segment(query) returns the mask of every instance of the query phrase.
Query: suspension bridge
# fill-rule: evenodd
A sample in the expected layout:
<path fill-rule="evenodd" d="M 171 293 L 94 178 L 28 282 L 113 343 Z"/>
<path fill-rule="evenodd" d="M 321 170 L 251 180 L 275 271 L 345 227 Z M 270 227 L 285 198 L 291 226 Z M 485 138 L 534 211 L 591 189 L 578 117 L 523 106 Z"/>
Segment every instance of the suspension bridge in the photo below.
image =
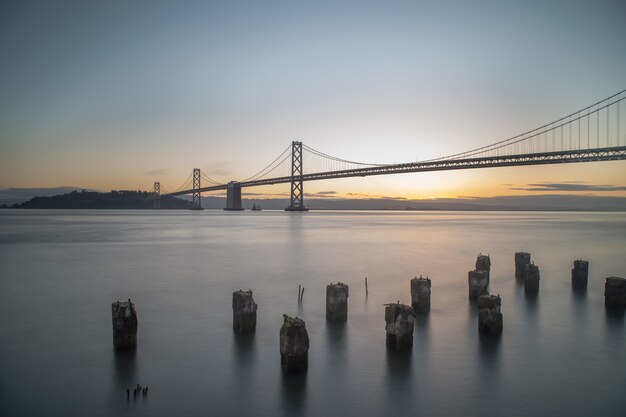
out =
<path fill-rule="evenodd" d="M 478 148 L 444 157 L 416 162 L 392 164 L 363 163 L 335 157 L 316 150 L 298 141 L 294 141 L 271 163 L 251 177 L 240 180 L 223 183 L 213 180 L 196 167 L 183 184 L 174 191 L 169 192 L 158 182 L 154 183 L 154 208 L 160 208 L 161 198 L 192 194 L 192 209 L 201 209 L 201 193 L 220 190 L 227 190 L 226 210 L 243 210 L 241 196 L 242 188 L 286 183 L 290 183 L 290 202 L 287 211 L 307 211 L 304 201 L 304 182 L 330 179 L 421 172 L 481 168 L 622 160 L 626 159 L 626 135 L 621 133 L 623 121 L 620 103 L 626 99 L 626 89 L 552 122 L 518 135 Z"/>

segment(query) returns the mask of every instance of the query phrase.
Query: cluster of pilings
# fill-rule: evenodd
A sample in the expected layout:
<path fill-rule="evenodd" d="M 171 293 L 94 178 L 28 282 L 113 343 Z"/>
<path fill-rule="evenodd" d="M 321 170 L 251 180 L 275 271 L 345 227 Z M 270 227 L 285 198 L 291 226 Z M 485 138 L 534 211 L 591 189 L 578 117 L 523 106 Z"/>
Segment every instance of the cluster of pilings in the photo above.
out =
<path fill-rule="evenodd" d="M 539 290 L 539 284 L 540 276 L 539 267 L 532 262 L 530 253 L 524 252 L 517 252 L 514 257 L 515 263 L 515 275 L 516 279 L 523 281 L 524 285 L 525 293 L 529 295 L 536 295 Z"/>
<path fill-rule="evenodd" d="M 409 350 L 413 343 L 414 319 L 419 314 L 429 314 L 431 307 L 431 278 L 419 276 L 410 280 L 410 286 L 412 305 L 405 305 L 400 302 L 385 304 L 385 319 L 386 341 L 388 348 L 395 350 Z M 468 272 L 469 298 L 477 302 L 478 326 L 479 333 L 495 335 L 501 334 L 503 330 L 503 317 L 501 311 L 501 297 L 488 293 L 491 264 L 489 255 L 479 254 L 476 261 L 475 270 Z M 283 315 L 283 322 L 279 334 L 281 365 L 285 371 L 302 371 L 308 368 L 309 338 L 305 322 L 300 318 Z M 137 345 L 137 314 L 134 304 L 129 301 L 117 301 L 112 304 L 113 341 L 116 349 L 134 349 Z M 238 334 L 255 332 L 257 317 L 257 305 L 254 300 L 252 290 L 239 290 L 232 293 L 233 331 Z M 326 286 L 326 320 L 336 322 L 343 322 L 347 321 L 349 288 L 347 284 L 339 282 Z M 515 255 L 515 278 L 524 281 L 525 293 L 537 294 L 539 288 L 539 269 L 531 260 L 531 254 L 518 251 Z M 605 305 L 607 309 L 626 311 L 626 279 L 618 277 L 607 277 L 605 285 Z M 571 272 L 572 289 L 586 289 L 588 280 L 589 261 L 577 259 Z M 135 398 L 138 393 L 147 396 L 147 388 L 132 390 Z M 300 290 L 298 302 L 302 301 Z M 126 394 L 130 398 L 130 388 Z"/>
<path fill-rule="evenodd" d="M 479 296 L 486 295 L 488 294 L 488 290 L 490 277 L 490 266 L 491 268 L 490 256 L 479 254 L 477 258 L 474 271 L 468 271 L 468 282 L 469 296 L 470 300 L 475 301 L 477 300 Z"/>
<path fill-rule="evenodd" d="M 479 254 L 476 261 L 474 270 L 468 272 L 468 278 L 469 300 L 477 302 L 478 318 L 478 329 L 481 334 L 492 334 L 497 335 L 502 333 L 503 327 L 503 320 L 501 312 L 501 297 L 489 294 L 490 273 L 491 265 L 490 256 Z"/>
<path fill-rule="evenodd" d="M 138 395 L 142 395 L 143 398 L 147 398 L 149 389 L 148 387 L 143 387 L 139 384 L 138 384 L 133 388 L 132 392 L 132 396 L 133 400 L 137 399 Z M 126 388 L 127 400 L 130 400 L 131 396 L 131 390 Z"/>

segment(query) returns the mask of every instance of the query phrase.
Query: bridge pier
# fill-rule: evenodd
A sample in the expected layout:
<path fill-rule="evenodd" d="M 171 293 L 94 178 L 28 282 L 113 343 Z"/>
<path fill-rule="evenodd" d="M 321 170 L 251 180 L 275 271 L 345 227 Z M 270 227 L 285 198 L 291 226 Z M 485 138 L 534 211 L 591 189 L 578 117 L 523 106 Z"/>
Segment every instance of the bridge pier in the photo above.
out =
<path fill-rule="evenodd" d="M 226 208 L 223 210 L 230 211 L 241 211 L 245 209 L 242 207 L 241 188 L 240 184 L 234 181 L 232 181 L 227 184 L 227 189 Z"/>

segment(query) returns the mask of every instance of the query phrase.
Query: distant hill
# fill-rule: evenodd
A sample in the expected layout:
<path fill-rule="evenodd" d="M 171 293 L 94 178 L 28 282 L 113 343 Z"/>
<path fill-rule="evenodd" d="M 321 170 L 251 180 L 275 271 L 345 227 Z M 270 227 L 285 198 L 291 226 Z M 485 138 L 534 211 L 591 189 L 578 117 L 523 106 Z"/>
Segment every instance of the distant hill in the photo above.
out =
<path fill-rule="evenodd" d="M 29 200 L 34 197 L 47 196 L 51 196 L 68 193 L 72 191 L 78 191 L 84 188 L 73 186 L 60 186 L 62 187 L 42 188 L 10 188 L 0 189 L 0 206 L 4 205 L 11 206 L 17 203 L 21 203 Z M 91 189 L 87 191 L 96 191 Z"/>
<path fill-rule="evenodd" d="M 319 196 L 306 196 L 305 203 L 310 210 L 461 210 L 466 211 L 489 210 L 501 210 L 510 211 L 529 210 L 550 211 L 554 210 L 573 211 L 626 211 L 626 197 L 604 196 L 543 194 L 537 195 L 426 199 L 367 198 L 363 199 L 319 198 Z M 39 196 L 23 202 L 10 205 L 0 203 L 0 207 L 43 209 L 152 209 L 151 192 L 128 190 L 101 192 L 85 190 L 79 191 L 75 190 L 70 192 L 51 196 Z M 249 209 L 255 204 L 267 210 L 283 210 L 289 203 L 288 198 L 249 198 L 243 197 L 242 202 L 244 209 Z M 191 196 L 181 196 L 177 198 L 162 198 L 160 206 L 164 209 L 189 209 L 191 205 Z M 223 209 L 226 204 L 225 198 L 220 196 L 202 196 L 202 207 L 209 209 Z"/>
<path fill-rule="evenodd" d="M 114 190 L 110 192 L 99 192 L 82 190 L 58 195 L 35 197 L 25 202 L 13 204 L 11 208 L 38 209 L 149 209 L 153 208 L 153 202 L 150 198 L 152 193 L 143 191 L 125 190 Z M 163 198 L 161 201 L 161 208 L 166 209 L 188 209 L 190 206 L 190 202 L 175 198 Z"/>

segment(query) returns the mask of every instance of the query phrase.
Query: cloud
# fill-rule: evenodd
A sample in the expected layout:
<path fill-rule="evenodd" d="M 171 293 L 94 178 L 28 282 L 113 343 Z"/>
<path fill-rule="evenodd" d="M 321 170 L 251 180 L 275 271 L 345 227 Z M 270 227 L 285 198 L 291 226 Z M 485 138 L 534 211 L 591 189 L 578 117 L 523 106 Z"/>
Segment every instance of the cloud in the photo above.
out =
<path fill-rule="evenodd" d="M 168 172 L 167 171 L 166 169 L 154 169 L 156 170 L 151 170 L 144 173 L 144 175 L 149 176 L 153 176 L 164 175 Z"/>
<path fill-rule="evenodd" d="M 305 195 L 309 198 L 320 198 L 318 199 L 327 198 L 341 198 L 336 195 L 339 194 L 335 191 L 319 191 L 321 192 L 313 193 L 305 193 Z"/>
<path fill-rule="evenodd" d="M 594 191 L 603 192 L 626 191 L 626 186 L 607 185 L 595 184 L 589 184 L 579 181 L 568 181 L 570 182 L 550 183 L 533 183 L 518 187 L 510 187 L 511 190 L 520 191 L 529 191 L 536 192 L 555 191 L 584 192 Z"/>
<path fill-rule="evenodd" d="M 206 167 L 201 170 L 205 175 L 219 177 L 233 177 L 233 172 L 230 167 L 231 163 L 223 161 L 213 161 Z"/>
<path fill-rule="evenodd" d="M 249 196 L 257 196 L 270 198 L 271 197 L 288 197 L 291 195 L 288 193 L 259 193 L 242 191 L 242 196 L 248 197 Z"/>
<path fill-rule="evenodd" d="M 405 197 L 400 196 L 396 197 L 388 196 L 378 195 L 363 193 L 346 193 L 346 195 L 354 197 L 364 198 L 379 199 L 401 200 L 407 200 L 407 198 Z"/>

